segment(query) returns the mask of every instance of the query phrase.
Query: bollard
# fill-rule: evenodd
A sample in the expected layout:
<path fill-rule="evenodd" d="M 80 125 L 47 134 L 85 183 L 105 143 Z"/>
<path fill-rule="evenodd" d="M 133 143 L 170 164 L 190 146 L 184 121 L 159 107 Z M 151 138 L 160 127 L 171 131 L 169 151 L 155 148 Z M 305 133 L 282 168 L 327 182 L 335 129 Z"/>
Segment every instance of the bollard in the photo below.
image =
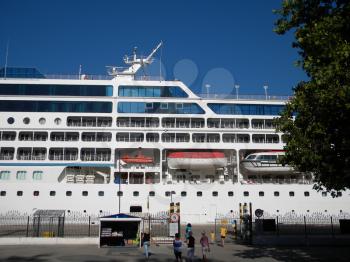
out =
<path fill-rule="evenodd" d="M 306 220 L 306 216 L 304 216 L 304 226 L 305 238 L 307 238 L 307 231 Z"/>
<path fill-rule="evenodd" d="M 331 218 L 331 228 L 332 236 L 334 239 L 334 228 L 332 216 L 331 216 L 330 220 Z"/>

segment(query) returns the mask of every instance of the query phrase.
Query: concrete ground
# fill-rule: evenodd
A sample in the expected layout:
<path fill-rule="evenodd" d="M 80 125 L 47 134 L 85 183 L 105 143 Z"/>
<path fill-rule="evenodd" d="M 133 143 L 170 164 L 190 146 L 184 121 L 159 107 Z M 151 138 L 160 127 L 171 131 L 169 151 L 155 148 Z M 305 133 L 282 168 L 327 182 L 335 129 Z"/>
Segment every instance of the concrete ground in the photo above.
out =
<path fill-rule="evenodd" d="M 144 261 L 146 260 L 143 254 L 143 249 L 133 248 L 98 248 L 97 245 L 47 245 L 43 246 L 23 245 L 18 245 L 14 246 L 0 246 L 0 261 L 4 261 L 8 262 L 13 261 L 36 261 L 40 262 L 49 261 L 80 261 L 95 262 L 104 261 L 108 262 L 121 261 Z M 229 243 L 223 247 L 216 245 L 211 245 L 211 251 L 208 257 L 208 261 L 299 261 L 306 261 L 310 262 L 315 261 L 350 261 L 349 247 L 277 247 L 251 246 Z M 168 245 L 151 246 L 151 256 L 149 261 L 175 261 L 173 253 L 172 247 Z M 196 257 L 195 261 L 200 261 L 201 255 L 200 247 L 196 246 L 195 253 Z M 186 258 L 186 247 L 183 254 Z"/>

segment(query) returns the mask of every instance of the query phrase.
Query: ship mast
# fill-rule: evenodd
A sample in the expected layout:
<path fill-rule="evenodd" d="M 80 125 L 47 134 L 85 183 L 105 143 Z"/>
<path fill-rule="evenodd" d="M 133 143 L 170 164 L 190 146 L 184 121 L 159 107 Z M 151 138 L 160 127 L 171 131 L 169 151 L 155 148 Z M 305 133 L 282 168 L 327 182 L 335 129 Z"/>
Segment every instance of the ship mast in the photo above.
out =
<path fill-rule="evenodd" d="M 141 67 L 144 67 L 151 64 L 152 63 L 154 59 L 153 58 L 154 54 L 159 50 L 163 43 L 161 41 L 152 51 L 146 58 L 141 57 L 137 57 L 136 51 L 137 49 L 136 47 L 134 48 L 132 56 L 128 56 L 126 55 L 123 60 L 125 64 L 129 66 L 130 67 L 125 67 L 107 66 L 107 70 L 108 74 L 114 77 L 128 77 L 135 80 L 135 76 L 138 71 Z"/>

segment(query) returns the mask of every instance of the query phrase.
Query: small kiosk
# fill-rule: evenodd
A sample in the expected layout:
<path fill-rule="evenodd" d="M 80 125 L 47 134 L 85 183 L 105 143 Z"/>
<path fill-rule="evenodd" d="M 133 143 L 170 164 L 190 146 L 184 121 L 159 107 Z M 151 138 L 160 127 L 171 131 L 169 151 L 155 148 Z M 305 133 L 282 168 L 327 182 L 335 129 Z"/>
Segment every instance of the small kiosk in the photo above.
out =
<path fill-rule="evenodd" d="M 124 214 L 115 214 L 108 216 L 100 217 L 99 240 L 99 247 L 106 246 L 120 246 L 137 247 L 141 247 L 141 223 L 142 219 L 139 217 L 132 216 Z"/>

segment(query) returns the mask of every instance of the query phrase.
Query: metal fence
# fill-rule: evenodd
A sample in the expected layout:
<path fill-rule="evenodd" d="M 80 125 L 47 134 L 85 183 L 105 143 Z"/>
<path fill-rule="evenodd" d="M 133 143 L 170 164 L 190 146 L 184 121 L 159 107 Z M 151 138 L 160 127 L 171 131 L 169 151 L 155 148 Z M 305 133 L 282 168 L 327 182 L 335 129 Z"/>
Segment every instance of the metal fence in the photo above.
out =
<path fill-rule="evenodd" d="M 111 214 L 91 215 L 87 215 L 83 213 L 70 213 L 62 218 L 54 217 L 40 217 L 26 214 L 22 214 L 15 212 L 11 212 L 3 215 L 0 214 L 0 237 L 70 237 L 74 238 L 79 237 L 98 237 L 100 224 L 99 217 Z M 162 212 L 154 214 L 134 213 L 130 213 L 127 215 L 137 216 L 143 218 L 142 229 L 143 231 L 147 230 L 154 236 L 168 236 L 169 230 L 169 217 L 168 212 Z"/>

